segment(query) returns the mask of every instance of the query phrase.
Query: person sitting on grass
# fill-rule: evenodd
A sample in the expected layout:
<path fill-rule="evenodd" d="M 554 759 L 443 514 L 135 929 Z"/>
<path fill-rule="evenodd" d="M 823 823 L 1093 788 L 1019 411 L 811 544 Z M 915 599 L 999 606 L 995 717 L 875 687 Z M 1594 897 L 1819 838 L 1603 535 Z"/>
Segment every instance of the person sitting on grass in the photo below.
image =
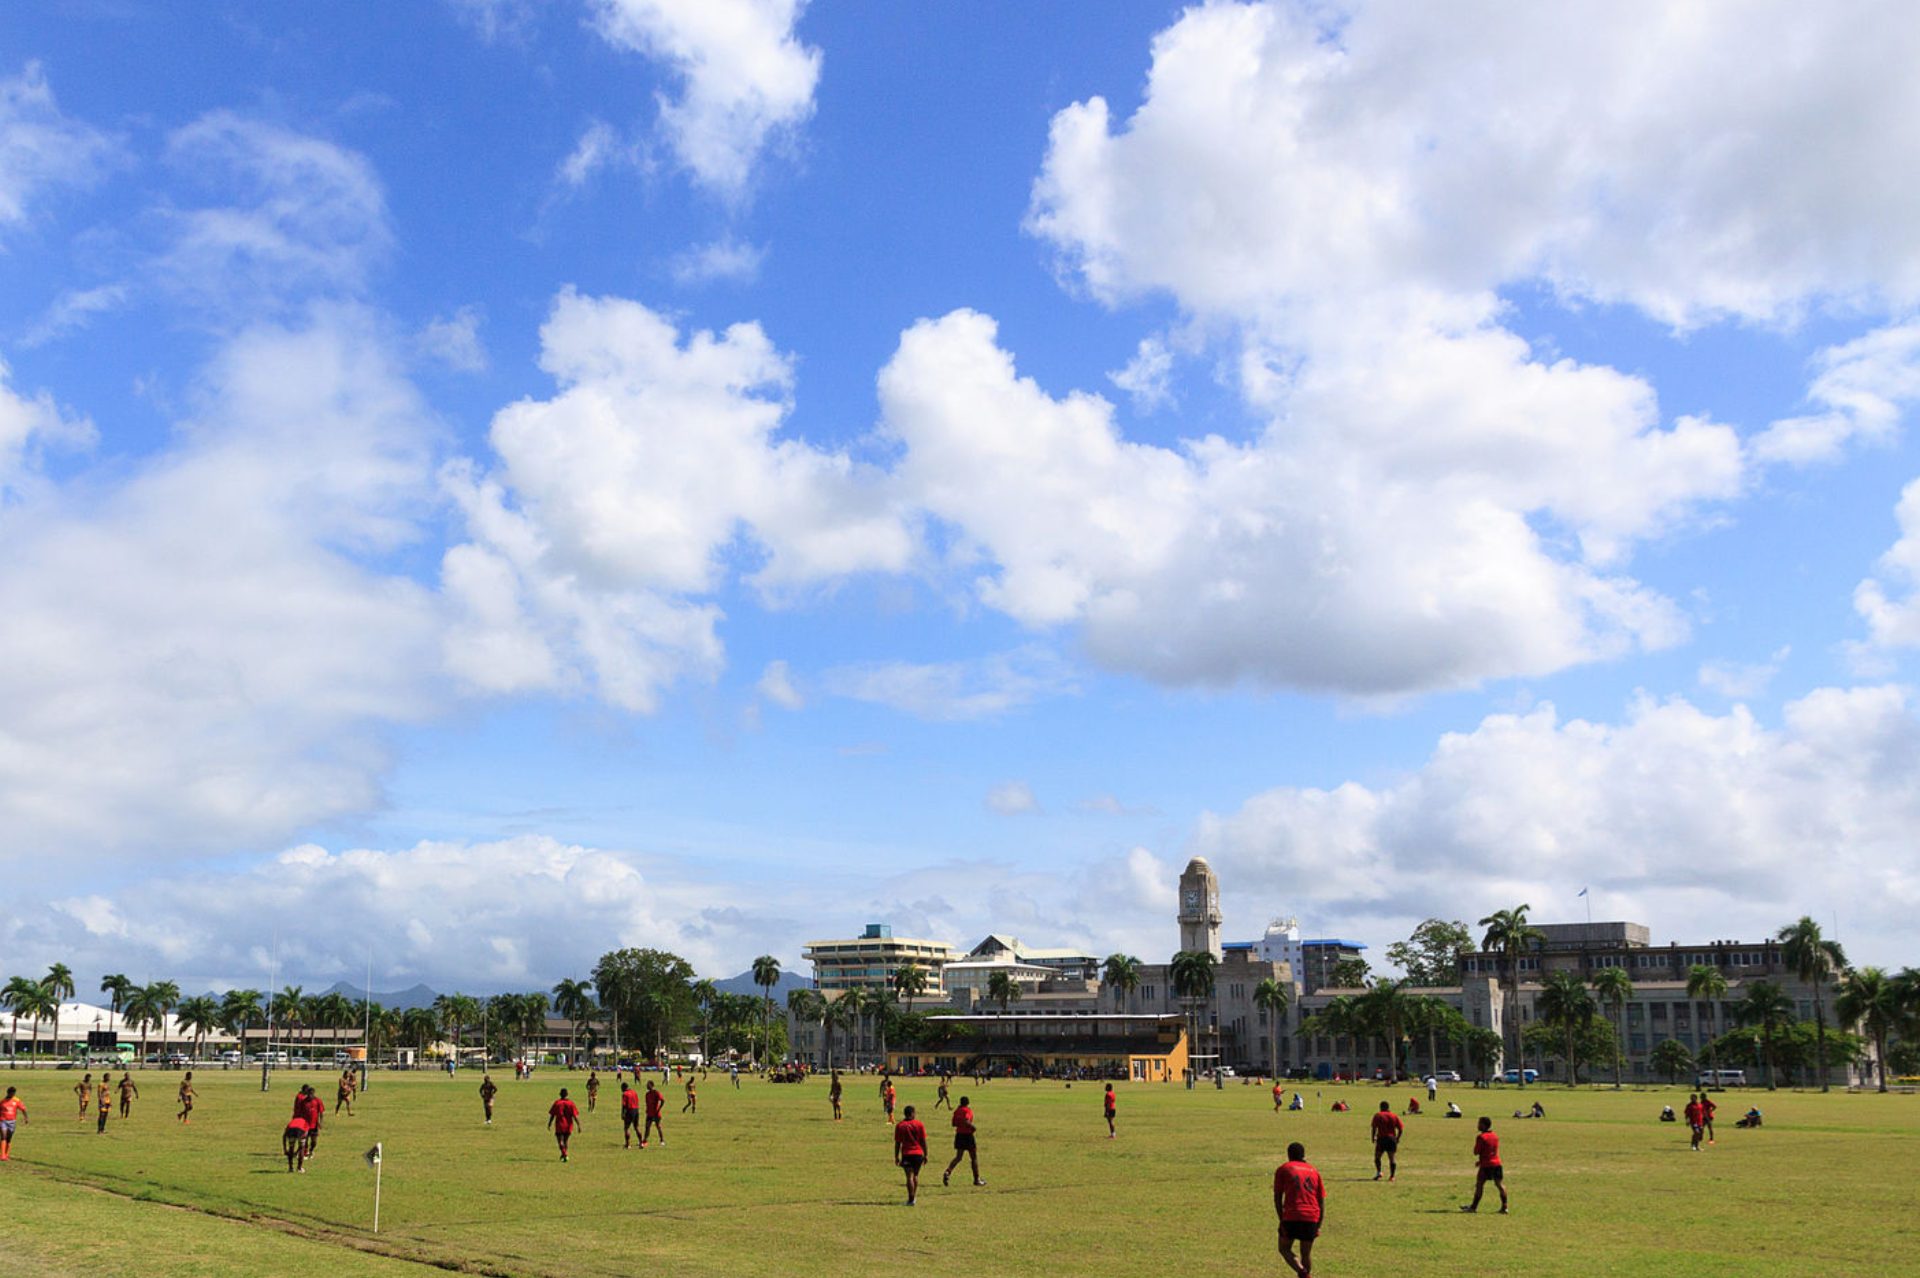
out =
<path fill-rule="evenodd" d="M 1450 1119 L 1458 1119 L 1463 1117 L 1463 1113 L 1456 1102 L 1449 1101 L 1444 1117 Z"/>
<path fill-rule="evenodd" d="M 1677 1122 L 1677 1117 L 1672 1106 L 1669 1104 L 1663 1106 L 1659 1119 L 1660 1122 L 1667 1123 Z"/>
<path fill-rule="evenodd" d="M 1751 1107 L 1742 1118 L 1736 1121 L 1736 1127 L 1745 1128 L 1757 1128 L 1762 1126 L 1763 1117 L 1761 1111 L 1756 1107 Z"/>

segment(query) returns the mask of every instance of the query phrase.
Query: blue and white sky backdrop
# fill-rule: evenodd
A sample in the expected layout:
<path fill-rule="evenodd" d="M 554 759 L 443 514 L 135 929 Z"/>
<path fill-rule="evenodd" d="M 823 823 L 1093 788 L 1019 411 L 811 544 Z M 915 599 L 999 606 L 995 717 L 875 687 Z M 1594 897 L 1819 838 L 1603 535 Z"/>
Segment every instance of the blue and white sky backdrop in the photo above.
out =
<path fill-rule="evenodd" d="M 1920 885 L 1920 723 L 1912 689 L 1920 618 L 1920 452 L 1920 26 L 1909 4 L 802 4 L 795 0 L 537 0 L 167 6 L 75 0 L 9 9 L 0 27 L 0 951 L 10 972 L 53 962 L 203 985 L 346 976 L 479 987 L 544 986 L 619 943 L 671 946 L 714 974 L 874 920 L 967 944 L 989 929 L 1161 959 L 1172 947 L 1172 876 L 1196 852 L 1221 872 L 1231 935 L 1254 936 L 1273 914 L 1384 945 L 1418 921 L 1531 902 L 1536 918 L 1633 917 L 1664 941 L 1756 936 L 1812 912 L 1865 961 L 1908 963 Z"/>

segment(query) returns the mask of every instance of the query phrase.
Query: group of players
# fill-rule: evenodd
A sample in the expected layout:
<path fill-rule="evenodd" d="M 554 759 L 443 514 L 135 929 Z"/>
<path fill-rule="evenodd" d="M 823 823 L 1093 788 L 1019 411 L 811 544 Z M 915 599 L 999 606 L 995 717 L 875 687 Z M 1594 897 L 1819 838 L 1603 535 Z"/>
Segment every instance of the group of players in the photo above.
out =
<path fill-rule="evenodd" d="M 1278 1247 L 1281 1258 L 1301 1278 L 1310 1278 L 1313 1248 L 1325 1218 L 1327 1189 L 1319 1172 L 1307 1159 L 1304 1144 L 1294 1141 L 1287 1148 L 1287 1161 L 1276 1170 L 1273 1186 L 1274 1203 L 1278 1221 Z M 1499 1148 L 1499 1137 L 1492 1129 L 1492 1118 L 1480 1117 L 1473 1146 L 1476 1174 L 1472 1201 L 1459 1208 L 1464 1213 L 1477 1213 L 1486 1185 L 1492 1183 L 1499 1194 L 1501 1215 L 1509 1212 L 1509 1200 Z M 1405 1127 L 1388 1102 L 1382 1101 L 1369 1126 L 1374 1146 L 1375 1182 L 1382 1179 L 1382 1160 L 1389 1183 L 1397 1177 L 1397 1152 Z"/>
<path fill-rule="evenodd" d="M 119 1083 L 114 1085 L 110 1071 L 102 1073 L 97 1085 L 89 1071 L 72 1089 L 77 1099 L 77 1121 L 84 1121 L 91 1104 L 97 1112 L 96 1133 L 104 1133 L 113 1112 L 113 1102 L 117 1091 L 119 1119 L 125 1120 L 131 1116 L 133 1102 L 139 1097 L 139 1090 L 130 1072 L 123 1070 Z M 193 1072 L 187 1071 L 178 1087 L 178 1101 L 181 1108 L 175 1119 L 182 1124 L 189 1122 L 197 1093 L 192 1085 Z"/>
<path fill-rule="evenodd" d="M 295 1096 L 292 1115 L 283 1131 L 283 1149 L 289 1172 L 304 1172 L 308 1161 L 314 1157 L 326 1110 L 326 1105 L 311 1084 L 303 1084 Z M 359 1082 L 351 1066 L 342 1072 L 336 1087 L 336 1111 L 351 1116 Z"/>

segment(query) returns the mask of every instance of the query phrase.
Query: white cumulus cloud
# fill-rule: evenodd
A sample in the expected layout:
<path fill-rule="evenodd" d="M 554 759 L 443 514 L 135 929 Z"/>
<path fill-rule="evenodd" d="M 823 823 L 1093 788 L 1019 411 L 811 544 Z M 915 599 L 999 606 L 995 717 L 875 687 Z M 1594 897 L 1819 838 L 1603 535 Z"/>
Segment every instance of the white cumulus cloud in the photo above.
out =
<path fill-rule="evenodd" d="M 794 30 L 805 0 L 593 0 L 597 30 L 612 44 L 653 57 L 670 69 L 680 83 L 679 95 L 660 100 L 661 119 L 675 153 L 699 183 L 723 195 L 738 198 L 749 184 L 755 162 L 770 141 L 794 130 L 811 116 L 821 61 L 820 52 L 798 40 Z"/>

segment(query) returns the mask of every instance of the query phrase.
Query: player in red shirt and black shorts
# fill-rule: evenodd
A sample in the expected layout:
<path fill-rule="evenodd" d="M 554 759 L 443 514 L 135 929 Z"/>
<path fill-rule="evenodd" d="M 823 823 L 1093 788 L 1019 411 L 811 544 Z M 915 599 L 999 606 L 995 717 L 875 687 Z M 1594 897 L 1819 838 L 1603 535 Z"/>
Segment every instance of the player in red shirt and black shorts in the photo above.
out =
<path fill-rule="evenodd" d="M 1114 1138 L 1116 1134 L 1115 1121 L 1116 1117 L 1117 1099 L 1112 1083 L 1107 1083 L 1105 1089 L 1103 1103 L 1103 1111 L 1105 1120 L 1109 1128 L 1109 1139 Z"/>
<path fill-rule="evenodd" d="M 904 1110 L 904 1115 L 894 1128 L 895 1161 L 905 1172 L 908 1206 L 915 1206 L 920 1171 L 927 1159 L 928 1138 L 924 1124 L 915 1118 L 915 1108 L 909 1104 Z"/>
<path fill-rule="evenodd" d="M 561 1088 L 557 1099 L 550 1105 L 548 1126 L 555 1132 L 561 1161 L 568 1162 L 570 1136 L 582 1121 L 577 1104 L 570 1099 L 566 1088 Z"/>
<path fill-rule="evenodd" d="M 1326 1191 L 1320 1173 L 1306 1160 L 1304 1145 L 1296 1141 L 1287 1147 L 1288 1162 L 1277 1168 L 1274 1179 L 1274 1202 L 1279 1221 L 1278 1245 L 1281 1257 L 1300 1278 L 1310 1278 L 1312 1250 L 1323 1222 Z M 1295 1259 L 1294 1248 L 1296 1241 L 1300 1246 L 1300 1256 Z"/>
<path fill-rule="evenodd" d="M 954 1130 L 954 1157 L 943 1173 L 942 1182 L 944 1187 L 949 1184 L 951 1172 L 959 1165 L 963 1156 L 970 1160 L 974 1186 L 984 1186 L 985 1182 L 980 1177 L 977 1152 L 976 1131 L 973 1112 L 970 1107 L 970 1098 L 963 1095 L 960 1099 L 959 1107 L 952 1111 L 951 1123 Z"/>
<path fill-rule="evenodd" d="M 645 1108 L 645 1118 L 640 1145 L 642 1149 L 647 1147 L 649 1133 L 657 1133 L 660 1145 L 664 1145 L 664 1129 L 663 1124 L 664 1094 L 656 1090 L 654 1082 L 650 1079 L 646 1084 L 646 1090 L 644 1098 Z"/>
<path fill-rule="evenodd" d="M 620 1084 L 620 1094 L 623 1140 L 623 1148 L 630 1148 L 634 1138 L 642 1136 L 640 1102 L 639 1094 L 633 1090 L 630 1082 L 622 1080 Z"/>
<path fill-rule="evenodd" d="M 1485 1185 L 1489 1181 L 1495 1183 L 1501 1201 L 1500 1214 L 1508 1213 L 1508 1194 L 1504 1187 L 1503 1167 L 1498 1153 L 1499 1138 L 1492 1130 L 1492 1118 L 1483 1116 L 1478 1121 L 1478 1133 L 1473 1147 L 1477 1166 L 1474 1196 L 1470 1204 L 1462 1206 L 1460 1210 L 1469 1213 L 1477 1211 Z"/>
<path fill-rule="evenodd" d="M 1397 1175 L 1397 1146 L 1403 1132 L 1403 1121 L 1391 1112 L 1390 1102 L 1381 1101 L 1378 1112 L 1371 1119 L 1371 1132 L 1374 1143 L 1375 1182 L 1381 1179 L 1381 1161 L 1383 1156 L 1387 1159 L 1388 1167 L 1387 1180 L 1392 1181 Z"/>
<path fill-rule="evenodd" d="M 1690 1148 L 1692 1152 L 1699 1152 L 1705 1131 L 1705 1110 L 1700 1097 L 1691 1093 L 1684 1109 L 1685 1120 L 1690 1130 Z"/>
<path fill-rule="evenodd" d="M 297 1112 L 289 1120 L 283 1132 L 283 1151 L 286 1157 L 289 1172 L 296 1172 L 296 1159 L 298 1163 L 297 1171 L 303 1172 L 306 1155 L 306 1144 L 309 1133 L 308 1120 Z"/>

